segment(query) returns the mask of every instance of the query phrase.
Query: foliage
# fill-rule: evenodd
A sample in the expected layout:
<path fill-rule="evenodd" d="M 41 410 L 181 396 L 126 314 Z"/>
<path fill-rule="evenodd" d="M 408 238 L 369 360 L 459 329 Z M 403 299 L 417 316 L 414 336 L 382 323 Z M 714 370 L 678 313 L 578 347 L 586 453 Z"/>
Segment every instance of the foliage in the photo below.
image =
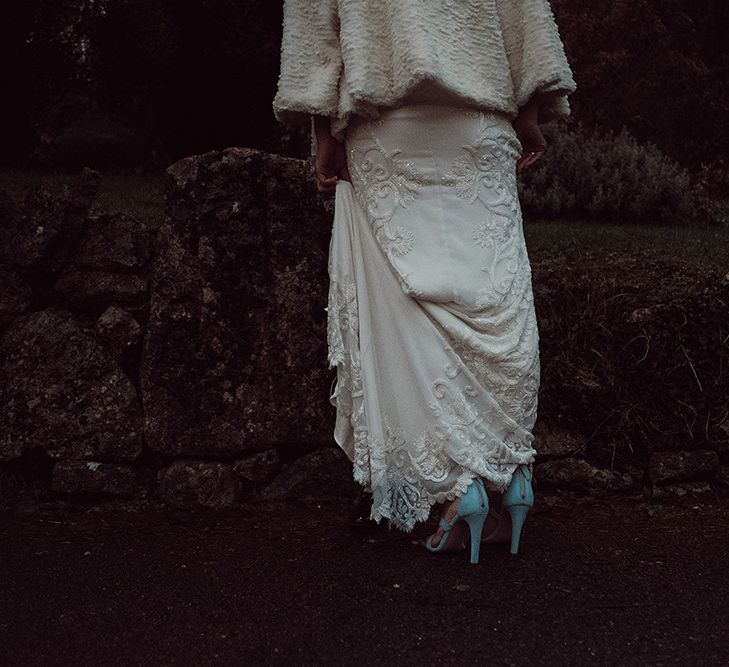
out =
<path fill-rule="evenodd" d="M 88 105 L 88 99 L 93 97 L 93 64 L 91 40 L 87 28 L 97 13 L 102 11 L 101 4 L 90 0 L 25 0 L 21 3 L 6 3 L 0 7 L 0 60 L 4 66 L 0 68 L 0 86 L 2 86 L 4 103 L 0 111 L 0 144 L 3 148 L 0 160 L 7 160 L 28 151 L 44 141 L 46 136 L 56 132 Z M 76 103 L 82 96 L 84 100 L 83 106 Z"/>
<path fill-rule="evenodd" d="M 0 58 L 13 66 L 0 69 L 0 78 L 5 98 L 13 102 L 0 108 L 0 162 L 12 163 L 31 153 L 39 159 L 53 152 L 49 147 L 68 126 L 87 113 L 103 114 L 120 122 L 145 139 L 147 152 L 161 165 L 184 155 L 232 145 L 247 145 L 273 151 L 280 147 L 278 129 L 271 108 L 277 78 L 282 16 L 281 3 L 239 2 L 232 0 L 29 0 L 0 8 Z"/>
<path fill-rule="evenodd" d="M 589 131 L 578 125 L 570 129 L 559 123 L 552 123 L 544 127 L 549 146 L 541 160 L 525 173 L 520 185 L 522 202 L 525 209 L 539 215 L 574 215 L 635 220 L 648 219 L 677 224 L 694 220 L 699 206 L 689 173 L 652 144 L 640 144 L 624 129 L 616 134 L 611 132 L 601 135 Z"/>
<path fill-rule="evenodd" d="M 687 261 L 675 246 L 665 255 L 638 239 L 622 252 L 609 252 L 589 230 L 584 235 L 585 243 L 564 254 L 552 247 L 541 253 L 530 251 L 540 329 L 540 344 L 545 362 L 540 391 L 540 412 L 570 430 L 582 431 L 587 437 L 587 458 L 602 465 L 630 461 L 636 454 L 641 460 L 655 449 L 720 448 L 726 437 L 721 428 L 729 409 L 729 349 L 724 342 L 729 332 L 726 314 L 729 284 L 723 277 L 726 268 L 708 268 L 700 257 Z"/>
<path fill-rule="evenodd" d="M 99 24 L 100 46 L 100 68 L 105 84 L 105 105 L 142 121 L 155 146 L 168 160 L 234 144 L 274 150 L 277 128 L 271 108 L 277 76 L 280 42 L 281 8 L 278 3 L 240 2 L 233 0 L 112 0 L 105 20 Z"/>
<path fill-rule="evenodd" d="M 15 163 L 31 153 L 41 157 L 60 134 L 81 116 L 92 112 L 115 119 L 145 140 L 145 151 L 159 166 L 183 155 L 233 145 L 244 145 L 271 151 L 295 151 L 302 158 L 309 149 L 306 141 L 289 141 L 286 130 L 275 122 L 271 109 L 278 73 L 283 1 L 195 0 L 25 0 L 0 6 L 0 83 L 6 103 L 0 109 L 0 161 Z M 587 127 L 618 131 L 624 126 L 641 142 L 653 142 L 680 163 L 696 171 L 720 158 L 716 146 L 729 146 L 729 86 L 726 81 L 729 70 L 729 3 L 723 0 L 621 0 L 551 0 L 579 89 L 571 98 L 574 116 Z"/>
<path fill-rule="evenodd" d="M 640 140 L 653 142 L 681 163 L 693 167 L 717 159 L 717 146 L 729 146 L 729 124 L 723 121 L 729 114 L 729 87 L 726 80 L 729 67 L 729 42 L 725 37 L 729 29 L 729 4 L 724 0 L 705 0 L 699 4 L 691 0 L 614 0 L 608 3 L 597 0 L 551 0 L 578 87 L 571 100 L 576 117 L 589 126 L 617 130 L 625 126 Z"/>

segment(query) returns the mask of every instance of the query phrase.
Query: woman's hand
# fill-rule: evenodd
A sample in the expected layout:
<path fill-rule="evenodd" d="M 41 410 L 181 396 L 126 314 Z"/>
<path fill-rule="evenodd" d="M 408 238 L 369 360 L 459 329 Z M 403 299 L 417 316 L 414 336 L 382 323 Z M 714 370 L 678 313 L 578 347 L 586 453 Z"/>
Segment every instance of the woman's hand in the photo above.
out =
<path fill-rule="evenodd" d="M 516 167 L 517 174 L 522 172 L 542 157 L 547 147 L 546 141 L 543 135 L 538 122 L 538 112 L 539 108 L 537 97 L 533 96 L 528 103 L 519 110 L 519 114 L 512 124 L 522 145 L 523 151 L 521 157 L 517 160 Z"/>
<path fill-rule="evenodd" d="M 338 178 L 351 182 L 347 164 L 345 145 L 333 137 L 330 132 L 329 118 L 324 116 L 315 116 L 315 128 L 317 143 L 317 153 L 315 159 L 315 170 L 317 182 L 317 188 L 319 192 L 329 193 L 335 190 Z"/>

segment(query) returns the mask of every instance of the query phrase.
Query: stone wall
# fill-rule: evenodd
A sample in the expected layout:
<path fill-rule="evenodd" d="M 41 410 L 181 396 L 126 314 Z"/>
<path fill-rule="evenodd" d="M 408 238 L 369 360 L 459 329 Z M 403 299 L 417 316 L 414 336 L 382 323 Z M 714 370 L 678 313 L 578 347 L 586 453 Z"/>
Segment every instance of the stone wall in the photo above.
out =
<path fill-rule="evenodd" d="M 158 499 L 174 506 L 226 507 L 250 498 L 316 497 L 322 493 L 346 497 L 354 491 L 349 462 L 333 441 L 334 413 L 328 399 L 335 372 L 326 369 L 326 324 L 327 260 L 333 202 L 319 197 L 305 162 L 245 149 L 229 149 L 183 159 L 167 170 L 167 221 L 156 229 L 129 215 L 90 216 L 99 178 L 91 170 L 59 189 L 43 183 L 18 207 L 0 192 L 0 502 L 10 503 L 27 496 L 97 502 L 118 499 Z M 531 253 L 542 344 L 543 377 L 535 444 L 540 454 L 534 480 L 540 488 L 567 494 L 646 494 L 657 498 L 724 493 L 729 482 L 728 280 L 717 274 L 653 262 L 652 270 L 626 271 L 630 258 L 591 258 L 587 261 Z M 614 363 L 601 365 L 583 355 L 588 348 Z M 619 317 L 619 334 L 596 336 Z M 692 327 L 675 317 L 690 305 Z M 665 384 L 668 371 L 675 373 L 680 392 Z M 677 400 L 694 420 L 682 431 L 686 416 L 676 409 Z M 590 314 L 590 302 L 603 297 L 602 311 Z"/>

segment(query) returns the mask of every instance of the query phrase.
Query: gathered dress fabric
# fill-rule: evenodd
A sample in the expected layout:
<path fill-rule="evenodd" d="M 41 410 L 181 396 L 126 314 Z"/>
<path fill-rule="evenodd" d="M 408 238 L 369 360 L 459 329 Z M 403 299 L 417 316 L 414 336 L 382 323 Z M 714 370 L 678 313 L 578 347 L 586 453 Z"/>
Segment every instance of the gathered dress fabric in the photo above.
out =
<path fill-rule="evenodd" d="M 528 255 L 524 238 L 515 167 L 522 148 L 507 114 L 460 105 L 426 103 L 379 109 L 378 118 L 355 118 L 347 127 L 345 144 L 351 181 L 338 180 L 328 266 L 330 280 L 327 309 L 328 365 L 337 369 L 329 401 L 336 407 L 335 440 L 353 462 L 354 479 L 372 493 L 371 519 L 408 531 L 428 518 L 433 504 L 460 497 L 476 475 L 483 478 L 488 489 L 504 492 L 520 463 L 532 467 L 536 453 L 532 443 L 540 378 L 539 340 Z"/>
<path fill-rule="evenodd" d="M 511 122 L 527 102 L 535 99 L 539 121 L 563 118 L 571 113 L 567 97 L 576 87 L 549 0 L 284 0 L 279 81 L 272 107 L 277 121 L 290 126 L 311 123 L 312 155 L 317 152 L 314 116 L 327 116 L 332 137 L 345 144 L 351 182 L 338 180 L 329 257 L 328 364 L 337 369 L 329 399 L 336 408 L 334 439 L 352 460 L 355 479 L 373 494 L 371 518 L 407 531 L 428 518 L 433 504 L 462 496 L 474 477 L 481 476 L 489 490 L 505 491 L 520 463 L 532 468 L 536 453 L 532 443 L 540 381 L 539 338 L 515 172 L 522 148 Z"/>

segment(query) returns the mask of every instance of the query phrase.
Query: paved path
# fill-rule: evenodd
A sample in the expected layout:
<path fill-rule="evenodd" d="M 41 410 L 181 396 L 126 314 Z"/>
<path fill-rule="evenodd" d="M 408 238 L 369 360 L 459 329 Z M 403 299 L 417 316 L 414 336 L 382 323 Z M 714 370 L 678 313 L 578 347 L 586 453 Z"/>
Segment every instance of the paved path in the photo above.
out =
<path fill-rule="evenodd" d="M 411 536 L 399 531 L 351 534 L 344 516 L 325 506 L 225 511 L 45 511 L 24 516 L 0 514 L 0 661 L 3 665 L 318 664 L 444 664 L 545 665 L 608 664 L 729 664 L 729 502 L 722 501 L 663 506 L 633 499 L 538 505 L 528 516 L 520 554 L 511 557 L 505 545 L 491 545 L 483 551 L 480 565 L 470 566 L 464 553 L 434 556 L 412 543 L 413 537 L 428 534 L 429 525 Z"/>

